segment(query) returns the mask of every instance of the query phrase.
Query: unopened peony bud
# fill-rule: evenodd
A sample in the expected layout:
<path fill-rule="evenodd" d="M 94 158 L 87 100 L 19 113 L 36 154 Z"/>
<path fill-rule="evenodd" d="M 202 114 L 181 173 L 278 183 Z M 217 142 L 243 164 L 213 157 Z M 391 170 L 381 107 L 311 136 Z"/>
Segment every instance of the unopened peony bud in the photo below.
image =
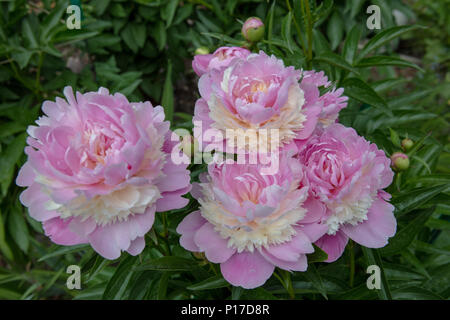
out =
<path fill-rule="evenodd" d="M 252 42 L 257 42 L 263 38 L 265 28 L 263 23 L 259 18 L 255 17 L 251 17 L 247 19 L 242 28 L 242 34 L 247 41 Z"/>
<path fill-rule="evenodd" d="M 391 157 L 391 165 L 395 171 L 403 171 L 408 169 L 409 167 L 409 159 L 407 155 L 403 153 L 399 152 L 395 152 Z"/>
<path fill-rule="evenodd" d="M 209 49 L 206 47 L 203 46 L 198 48 L 195 51 L 195 55 L 202 55 L 209 54 Z"/>
<path fill-rule="evenodd" d="M 406 138 L 402 140 L 401 144 L 404 150 L 408 151 L 409 150 L 413 147 L 414 143 L 411 139 L 407 138 Z"/>

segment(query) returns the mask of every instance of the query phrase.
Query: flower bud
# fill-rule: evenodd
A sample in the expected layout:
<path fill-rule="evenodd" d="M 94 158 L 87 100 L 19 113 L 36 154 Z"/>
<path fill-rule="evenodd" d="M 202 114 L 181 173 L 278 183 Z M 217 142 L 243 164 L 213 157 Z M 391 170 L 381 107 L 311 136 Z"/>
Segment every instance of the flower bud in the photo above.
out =
<path fill-rule="evenodd" d="M 407 138 L 406 138 L 402 140 L 401 144 L 404 150 L 408 151 L 409 150 L 413 147 L 414 143 L 411 139 Z"/>
<path fill-rule="evenodd" d="M 209 54 L 209 49 L 207 47 L 201 46 L 203 47 L 199 47 L 194 51 L 195 55 L 202 55 Z"/>
<path fill-rule="evenodd" d="M 242 28 L 242 34 L 245 39 L 250 42 L 257 42 L 263 38 L 265 28 L 263 23 L 259 18 L 255 17 L 249 17 L 245 22 Z"/>
<path fill-rule="evenodd" d="M 407 155 L 403 153 L 399 152 L 395 152 L 391 157 L 391 165 L 394 170 L 399 171 L 403 171 L 408 169 L 409 167 L 409 159 Z"/>

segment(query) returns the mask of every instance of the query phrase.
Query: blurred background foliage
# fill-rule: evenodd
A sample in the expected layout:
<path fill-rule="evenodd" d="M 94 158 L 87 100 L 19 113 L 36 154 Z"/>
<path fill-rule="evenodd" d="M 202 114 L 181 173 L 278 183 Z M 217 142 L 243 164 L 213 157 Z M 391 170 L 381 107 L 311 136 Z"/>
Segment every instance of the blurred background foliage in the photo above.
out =
<path fill-rule="evenodd" d="M 82 30 L 68 30 L 65 23 L 67 6 L 81 1 L 30 0 L 0 1 L 0 299 L 191 299 L 270 299 L 283 298 L 320 299 L 447 299 L 450 295 L 450 146 L 449 133 L 450 77 L 449 68 L 450 0 L 299 1 L 215 0 L 106 0 L 82 1 Z M 149 232 L 145 252 L 136 258 L 124 253 L 117 261 L 108 261 L 94 253 L 89 246 L 62 247 L 49 243 L 39 223 L 30 218 L 18 199 L 21 189 L 13 184 L 18 168 L 23 164 L 26 129 L 39 115 L 42 102 L 62 95 L 63 87 L 68 85 L 81 92 L 97 90 L 100 85 L 123 93 L 132 101 L 150 100 L 154 105 L 162 104 L 173 127 L 190 128 L 194 104 L 198 96 L 191 61 L 197 47 L 207 47 L 211 52 L 221 45 L 247 45 L 239 32 L 242 24 L 248 16 L 259 16 L 266 24 L 266 36 L 252 49 L 274 54 L 296 68 L 324 70 L 328 77 L 350 97 L 348 107 L 341 112 L 340 121 L 379 146 L 389 155 L 401 149 L 400 140 L 409 137 L 416 143 L 408 152 L 411 162 L 409 170 L 396 174 L 394 183 L 389 187 L 398 220 L 398 232 L 387 247 L 377 250 L 365 249 L 350 243 L 342 257 L 335 263 L 325 264 L 320 253 L 314 253 L 307 272 L 290 274 L 280 270 L 261 288 L 250 290 L 232 287 L 222 279 L 217 265 L 208 264 L 200 255 L 194 256 L 180 247 L 175 229 L 180 220 L 199 205 L 194 200 L 184 209 L 158 216 L 153 232 Z M 82 271 L 82 290 L 68 290 L 65 285 L 67 265 L 78 264 Z M 382 290 L 367 290 L 366 267 L 372 263 L 382 267 Z M 366 8 L 372 3 L 381 7 L 381 30 L 368 30 Z M 191 167 L 193 181 L 205 167 L 197 165 Z M 162 228 L 161 217 L 167 218 L 169 229 Z"/>

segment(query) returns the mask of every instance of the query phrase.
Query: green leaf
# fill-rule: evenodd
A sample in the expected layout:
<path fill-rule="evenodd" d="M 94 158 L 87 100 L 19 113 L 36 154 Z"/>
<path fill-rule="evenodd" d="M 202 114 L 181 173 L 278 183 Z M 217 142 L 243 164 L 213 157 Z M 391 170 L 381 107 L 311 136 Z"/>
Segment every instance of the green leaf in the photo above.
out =
<path fill-rule="evenodd" d="M 342 53 L 344 58 L 349 64 L 353 64 L 354 58 L 356 54 L 360 37 L 361 33 L 361 29 L 359 25 L 355 25 L 351 30 L 347 36 L 345 42 L 344 41 L 343 51 Z"/>
<path fill-rule="evenodd" d="M 187 289 L 192 290 L 206 290 L 226 287 L 230 284 L 220 275 L 218 275 L 204 280 L 200 282 L 187 287 Z"/>
<path fill-rule="evenodd" d="M 89 273 L 89 278 L 88 276 L 87 282 L 88 282 L 94 279 L 106 266 L 110 264 L 111 261 L 103 258 L 102 256 L 98 255 L 97 256 L 94 263 Z"/>
<path fill-rule="evenodd" d="M 19 66 L 20 70 L 27 66 L 34 52 L 21 47 L 20 47 L 13 49 L 11 56 L 14 61 L 16 61 Z"/>
<path fill-rule="evenodd" d="M 450 174 L 429 174 L 429 175 L 417 177 L 414 177 L 405 182 L 405 184 L 410 185 L 414 185 L 419 184 L 429 186 L 433 186 L 445 184 L 450 184 Z"/>
<path fill-rule="evenodd" d="M 135 267 L 135 271 L 155 270 L 156 271 L 190 271 L 199 265 L 194 261 L 189 259 L 172 256 L 165 256 L 160 258 L 159 258 L 148 261 L 142 264 Z"/>
<path fill-rule="evenodd" d="M 60 45 L 65 45 L 75 43 L 83 40 L 92 38 L 98 35 L 100 33 L 97 31 L 91 31 L 83 29 L 79 30 L 76 29 L 72 30 L 65 30 L 61 32 L 58 32 L 54 37 L 54 42 L 59 44 Z M 52 46 L 48 44 L 47 48 L 52 48 Z M 57 49 L 52 49 L 55 50 Z"/>
<path fill-rule="evenodd" d="M 283 38 L 286 42 L 289 50 L 291 53 L 292 54 L 293 53 L 292 48 L 292 43 L 291 45 L 292 39 L 291 34 L 292 14 L 292 12 L 288 12 L 288 13 L 284 19 L 283 17 L 282 26 L 282 34 Z"/>
<path fill-rule="evenodd" d="M 398 86 L 408 81 L 404 78 L 389 78 L 391 79 L 386 79 L 375 82 L 371 84 L 372 88 L 378 93 L 393 89 L 393 88 Z"/>
<path fill-rule="evenodd" d="M 174 108 L 174 93 L 172 81 L 172 65 L 170 61 L 168 63 L 165 81 L 163 90 L 161 103 L 165 111 L 165 116 L 168 121 L 172 122 L 173 118 Z"/>
<path fill-rule="evenodd" d="M 331 45 L 331 49 L 334 51 L 337 48 L 341 41 L 343 37 L 344 33 L 344 23 L 342 19 L 338 10 L 335 10 L 329 20 L 327 27 L 327 36 L 330 41 Z"/>
<path fill-rule="evenodd" d="M 345 60 L 339 55 L 332 52 L 321 52 L 320 55 L 316 56 L 313 60 L 315 61 L 324 62 L 335 66 L 347 71 L 352 72 L 356 74 L 360 73 L 354 68 Z"/>
<path fill-rule="evenodd" d="M 357 78 L 348 78 L 343 81 L 342 85 L 344 88 L 344 94 L 363 103 L 366 103 L 380 109 L 382 111 L 388 115 L 392 117 L 392 112 L 388 108 L 384 99 L 379 96 L 370 86 L 361 80 Z"/>
<path fill-rule="evenodd" d="M 397 300 L 443 300 L 444 298 L 435 293 L 432 292 L 426 289 L 416 286 L 408 286 L 410 287 L 403 288 L 393 291 L 393 298 Z"/>
<path fill-rule="evenodd" d="M 394 145 L 395 146 L 401 148 L 401 144 L 400 139 L 396 131 L 390 128 L 389 127 L 391 141 Z"/>
<path fill-rule="evenodd" d="M 131 50 L 136 54 L 139 48 L 139 47 L 133 33 L 133 29 L 131 24 L 129 24 L 122 30 L 121 35 L 121 36 L 124 41 Z"/>
<path fill-rule="evenodd" d="M 314 244 L 313 245 L 313 246 L 315 250 L 313 253 L 307 255 L 307 259 L 308 263 L 318 262 L 322 262 L 328 259 L 328 254 L 319 247 Z"/>
<path fill-rule="evenodd" d="M 419 188 L 411 190 L 404 194 L 394 197 L 391 202 L 395 207 L 397 216 L 400 216 L 426 203 L 449 187 L 448 183 L 443 185 L 441 185 L 430 187 Z"/>
<path fill-rule="evenodd" d="M 235 46 L 241 46 L 245 45 L 245 41 L 239 40 L 237 40 L 226 35 L 218 33 L 202 32 L 201 34 L 205 36 L 207 36 L 218 39 L 222 42 Z"/>
<path fill-rule="evenodd" d="M 108 282 L 108 283 L 103 294 L 103 299 L 110 300 L 116 300 L 125 299 L 124 294 L 133 273 L 133 267 L 138 259 L 138 257 L 132 256 L 128 256 L 121 261 L 116 271 Z"/>
<path fill-rule="evenodd" d="M 166 30 L 163 22 L 162 21 L 158 21 L 158 22 L 154 28 L 154 31 L 151 32 L 151 35 L 155 40 L 157 44 L 159 52 L 160 51 L 162 51 L 166 44 L 167 40 Z"/>
<path fill-rule="evenodd" d="M 147 291 L 152 290 L 152 285 L 155 281 L 158 276 L 160 276 L 159 273 L 150 271 L 145 271 L 147 272 L 142 272 L 137 278 L 134 283 L 130 291 L 129 299 L 132 300 L 141 300 L 146 299 Z"/>
<path fill-rule="evenodd" d="M 166 5 L 161 12 L 162 19 L 166 21 L 166 28 L 168 28 L 172 23 L 178 4 L 179 0 L 169 0 Z"/>
<path fill-rule="evenodd" d="M 1 123 L 0 130 L 0 139 L 10 136 L 17 133 L 22 132 L 26 130 L 26 126 L 23 124 L 19 122 L 8 122 L 6 123 Z"/>
<path fill-rule="evenodd" d="M 419 71 L 424 72 L 424 70 L 417 65 L 413 63 L 397 57 L 385 56 L 370 56 L 372 57 L 363 58 L 354 66 L 360 68 L 370 67 L 387 66 L 391 66 L 410 67 L 419 70 Z"/>
<path fill-rule="evenodd" d="M 276 300 L 277 298 L 272 294 L 268 291 L 261 287 L 258 288 L 250 290 L 244 290 L 240 298 L 240 300 Z"/>
<path fill-rule="evenodd" d="M 162 275 L 158 284 L 157 296 L 157 300 L 162 300 L 166 299 L 167 292 L 169 279 L 170 279 L 170 273 L 168 272 L 164 272 Z"/>
<path fill-rule="evenodd" d="M 419 240 L 414 240 L 413 242 L 413 246 L 415 250 L 432 254 L 446 255 L 450 255 L 450 249 L 440 248 L 435 245 L 430 244 Z"/>
<path fill-rule="evenodd" d="M 0 288 L 0 299 L 11 300 L 18 300 L 21 298 L 21 294 L 18 293 L 5 288 Z"/>
<path fill-rule="evenodd" d="M 436 207 L 426 209 L 418 210 L 414 213 L 416 214 L 411 214 L 412 220 L 405 226 L 399 230 L 397 232 L 395 236 L 389 240 L 389 244 L 383 248 L 379 249 L 382 254 L 386 256 L 392 255 L 400 252 L 410 245 L 425 223 L 433 213 Z"/>
<path fill-rule="evenodd" d="M 373 37 L 363 48 L 357 57 L 360 59 L 364 58 L 367 54 L 373 51 L 394 39 L 409 31 L 411 31 L 420 28 L 424 28 L 417 25 L 409 25 L 405 26 L 396 26 L 382 31 Z"/>
<path fill-rule="evenodd" d="M 272 41 L 273 29 L 274 12 L 275 8 L 276 0 L 274 0 L 272 3 L 272 4 L 268 13 L 268 21 L 267 39 L 269 42 L 269 49 L 271 52 L 271 53 L 273 52 L 272 48 L 271 39 Z"/>
<path fill-rule="evenodd" d="M 450 222 L 445 220 L 439 219 L 431 218 L 426 222 L 426 226 L 433 229 L 449 231 L 450 229 Z"/>
<path fill-rule="evenodd" d="M 23 34 L 27 40 L 30 48 L 37 48 L 38 46 L 38 41 L 36 37 L 36 31 L 38 30 L 33 30 L 30 23 L 30 19 L 25 19 L 23 20 L 22 21 L 22 30 Z"/>
<path fill-rule="evenodd" d="M 372 265 L 376 265 L 380 268 L 381 274 L 381 286 L 380 290 L 376 290 L 378 295 L 381 300 L 392 300 L 392 296 L 389 288 L 389 284 L 384 270 L 383 265 L 380 254 L 377 250 L 364 247 L 361 247 L 365 257 L 368 266 Z"/>
<path fill-rule="evenodd" d="M 327 293 L 326 289 L 323 283 L 323 281 L 315 265 L 311 264 L 309 264 L 307 270 L 303 274 L 313 285 L 321 294 L 324 298 L 328 300 Z"/>
<path fill-rule="evenodd" d="M 13 255 L 11 250 L 9 246 L 6 241 L 5 234 L 5 228 L 1 211 L 0 212 L 0 250 L 5 256 L 8 260 L 12 261 L 13 259 Z"/>
<path fill-rule="evenodd" d="M 23 153 L 25 147 L 27 134 L 23 133 L 15 138 L 7 147 L 5 151 L 0 155 L 0 184 L 3 197 L 6 196 L 10 185 L 13 179 L 14 171 L 16 164 L 19 160 Z"/>
<path fill-rule="evenodd" d="M 68 4 L 64 1 L 58 1 L 57 4 L 44 19 L 41 25 L 41 33 L 40 40 L 41 38 L 41 43 L 45 43 L 49 42 L 50 38 L 50 36 L 55 27 L 59 24 L 62 17 L 63 13 L 67 8 Z"/>
<path fill-rule="evenodd" d="M 8 219 L 8 225 L 10 233 L 12 237 L 22 251 L 26 253 L 29 247 L 29 234 L 28 230 L 21 208 L 13 207 L 13 210 L 11 210 Z"/>
<path fill-rule="evenodd" d="M 79 244 L 81 245 L 69 246 L 64 246 L 58 247 L 53 251 L 45 255 L 38 259 L 38 262 L 44 261 L 50 258 L 51 258 L 72 253 L 78 252 L 84 249 L 89 248 L 89 245 L 85 244 Z"/>
<path fill-rule="evenodd" d="M 231 300 L 240 300 L 241 297 L 244 291 L 245 290 L 241 287 L 235 287 L 233 286 L 231 290 L 232 294 L 231 295 Z"/>

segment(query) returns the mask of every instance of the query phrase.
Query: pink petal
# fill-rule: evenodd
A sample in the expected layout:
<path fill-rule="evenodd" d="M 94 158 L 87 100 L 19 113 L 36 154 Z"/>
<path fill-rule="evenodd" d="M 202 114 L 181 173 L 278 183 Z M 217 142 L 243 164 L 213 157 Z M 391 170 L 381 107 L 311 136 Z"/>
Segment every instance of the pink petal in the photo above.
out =
<path fill-rule="evenodd" d="M 30 166 L 28 162 L 24 164 L 24 165 L 20 170 L 18 175 L 16 179 L 16 184 L 21 187 L 30 186 L 33 184 L 35 177 L 34 169 Z"/>
<path fill-rule="evenodd" d="M 221 271 L 225 279 L 234 286 L 240 286 L 246 289 L 252 289 L 263 285 L 270 277 L 275 269 L 274 265 L 266 260 L 260 253 L 255 251 L 254 253 L 248 252 L 237 253 L 225 262 L 221 264 Z"/>
<path fill-rule="evenodd" d="M 134 256 L 135 256 L 141 253 L 143 250 L 145 246 L 145 241 L 144 237 L 139 237 L 132 241 L 130 245 L 126 251 L 130 254 Z"/>
<path fill-rule="evenodd" d="M 278 259 L 291 262 L 294 262 L 299 259 L 300 254 L 305 253 L 310 253 L 314 252 L 314 248 L 313 248 L 309 239 L 302 231 L 298 230 L 297 235 L 293 236 L 291 240 L 281 244 L 277 245 L 270 246 L 266 249 L 268 253 Z"/>
<path fill-rule="evenodd" d="M 226 261 L 234 254 L 236 250 L 232 249 L 227 246 L 227 241 L 220 236 L 218 232 L 214 230 L 214 226 L 210 223 L 207 222 L 197 231 L 194 237 L 194 242 L 201 250 L 205 252 L 206 258 L 210 261 L 214 263 L 222 263 Z"/>
<path fill-rule="evenodd" d="M 194 243 L 194 237 L 196 233 L 207 221 L 201 216 L 200 211 L 195 211 L 184 218 L 178 226 L 176 230 L 177 233 L 181 234 L 180 241 L 180 245 L 184 248 L 190 251 L 197 252 L 203 251 Z"/>
<path fill-rule="evenodd" d="M 339 231 L 334 235 L 329 235 L 327 234 L 321 237 L 315 244 L 328 254 L 328 259 L 324 262 L 333 262 L 337 260 L 342 254 L 348 242 L 348 238 L 343 232 Z"/>
<path fill-rule="evenodd" d="M 43 228 L 45 232 L 45 235 L 49 237 L 54 243 L 61 245 L 74 245 L 88 242 L 70 230 L 69 226 L 71 219 L 64 220 L 59 218 L 54 218 L 43 222 Z"/>
<path fill-rule="evenodd" d="M 311 242 L 314 242 L 324 235 L 325 235 L 328 230 L 328 226 L 326 224 L 322 223 L 316 223 L 302 224 L 302 220 L 298 223 L 299 225 L 299 229 L 306 234 Z"/>
<path fill-rule="evenodd" d="M 264 248 L 260 251 L 264 258 L 276 266 L 282 269 L 289 271 L 299 271 L 301 272 L 306 271 L 307 267 L 308 267 L 306 255 L 302 254 L 298 256 L 298 258 L 294 261 L 287 261 L 279 259 L 272 255 L 265 249 Z"/>
<path fill-rule="evenodd" d="M 379 248 L 385 246 L 388 242 L 388 238 L 393 236 L 396 231 L 396 220 L 393 214 L 394 208 L 391 204 L 379 198 L 373 202 L 373 203 L 367 214 L 367 220 L 357 225 L 353 226 L 348 224 L 344 225 L 341 229 L 345 234 L 356 242 L 364 246 L 371 248 Z"/>

